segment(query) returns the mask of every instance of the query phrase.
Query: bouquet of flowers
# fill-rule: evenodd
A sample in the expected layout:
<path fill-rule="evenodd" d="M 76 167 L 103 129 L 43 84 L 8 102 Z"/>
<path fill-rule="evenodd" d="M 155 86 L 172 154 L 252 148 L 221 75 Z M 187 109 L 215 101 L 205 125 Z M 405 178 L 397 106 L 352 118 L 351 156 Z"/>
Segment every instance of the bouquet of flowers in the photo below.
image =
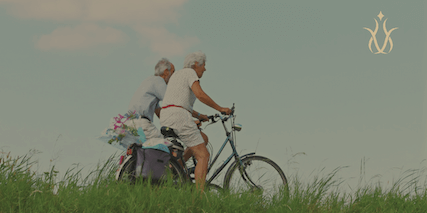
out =
<path fill-rule="evenodd" d="M 136 143 L 143 144 L 144 147 L 149 148 L 159 149 L 169 153 L 169 151 L 167 147 L 172 145 L 171 142 L 163 138 L 152 138 L 147 141 L 143 129 L 142 129 L 140 121 L 134 121 L 134 119 L 139 119 L 141 115 L 140 115 L 134 111 L 130 111 L 124 115 L 119 114 L 118 117 L 113 117 L 110 122 L 110 126 L 102 132 L 102 136 L 98 137 L 98 139 L 111 145 L 117 148 L 122 150 L 126 150 L 129 145 Z"/>
<path fill-rule="evenodd" d="M 118 117 L 113 117 L 110 121 L 109 127 L 103 130 L 100 137 L 98 139 L 111 145 L 122 150 L 126 150 L 129 145 L 133 143 L 138 143 L 143 144 L 146 140 L 145 135 L 141 127 L 138 128 L 133 119 L 137 119 L 141 116 L 135 111 L 130 111 L 124 115 L 119 114 Z"/>
<path fill-rule="evenodd" d="M 115 135 L 107 142 L 111 144 L 115 141 L 119 143 L 123 138 L 127 135 L 139 136 L 138 131 L 138 130 L 125 124 L 126 121 L 135 119 L 140 117 L 141 116 L 135 112 L 137 111 L 132 112 L 130 111 L 124 115 L 119 114 L 119 117 L 114 117 L 115 122 L 114 124 L 114 128 L 112 129 L 107 129 L 106 134 L 109 134 L 111 131 L 119 135 Z M 125 118 L 127 118 L 123 121 L 121 120 Z"/>

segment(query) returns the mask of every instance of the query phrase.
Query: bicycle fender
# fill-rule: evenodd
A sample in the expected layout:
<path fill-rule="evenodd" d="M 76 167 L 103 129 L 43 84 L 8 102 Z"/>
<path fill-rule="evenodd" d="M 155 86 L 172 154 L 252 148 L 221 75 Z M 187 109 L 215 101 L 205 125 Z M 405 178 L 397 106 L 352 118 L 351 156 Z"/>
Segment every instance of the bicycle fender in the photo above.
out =
<path fill-rule="evenodd" d="M 231 170 L 235 165 L 237 163 L 236 159 L 229 167 L 227 170 L 227 171 L 224 177 L 224 182 L 225 180 L 225 179 L 231 171 Z M 241 161 L 242 160 L 248 157 L 252 156 L 256 154 L 255 152 L 251 153 L 250 153 L 240 156 Z"/>
<path fill-rule="evenodd" d="M 240 156 L 241 159 L 243 159 L 249 156 L 255 155 L 257 153 L 254 152 L 252 153 L 250 153 Z"/>

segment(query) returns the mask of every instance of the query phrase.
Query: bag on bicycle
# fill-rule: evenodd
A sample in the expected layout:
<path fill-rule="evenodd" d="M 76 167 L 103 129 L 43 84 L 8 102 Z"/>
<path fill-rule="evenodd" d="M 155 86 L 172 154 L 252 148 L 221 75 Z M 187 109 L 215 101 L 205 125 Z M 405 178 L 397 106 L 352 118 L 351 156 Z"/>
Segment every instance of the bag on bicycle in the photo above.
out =
<path fill-rule="evenodd" d="M 150 179 L 157 180 L 162 177 L 169 162 L 170 154 L 160 150 L 149 148 L 148 149 L 142 148 L 137 148 L 136 177 L 140 176 L 144 178 L 152 177 Z"/>
<path fill-rule="evenodd" d="M 151 178 L 155 182 L 161 178 L 164 175 L 166 167 L 167 167 L 170 159 L 170 154 L 164 151 L 158 149 L 141 147 L 143 145 L 135 143 L 128 147 L 127 155 L 132 157 L 130 157 L 129 161 L 136 162 L 131 169 L 135 171 L 135 178 L 142 177 L 140 178 L 146 179 Z"/>

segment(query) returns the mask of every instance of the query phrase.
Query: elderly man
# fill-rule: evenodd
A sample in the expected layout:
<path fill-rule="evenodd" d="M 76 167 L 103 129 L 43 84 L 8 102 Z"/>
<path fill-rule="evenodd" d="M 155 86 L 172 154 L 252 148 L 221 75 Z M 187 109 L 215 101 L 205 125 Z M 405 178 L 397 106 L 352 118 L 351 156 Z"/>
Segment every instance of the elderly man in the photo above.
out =
<path fill-rule="evenodd" d="M 154 76 L 149 77 L 144 80 L 134 94 L 132 98 L 128 109 L 133 112 L 135 110 L 142 118 L 131 121 L 135 123 L 136 128 L 142 127 L 146 138 L 148 140 L 152 138 L 163 138 L 163 136 L 153 123 L 154 112 L 160 118 L 160 110 L 159 101 L 163 101 L 167 86 L 167 85 L 171 76 L 175 71 L 174 66 L 167 58 L 163 58 L 155 65 L 155 71 Z"/>
<path fill-rule="evenodd" d="M 192 117 L 207 121 L 208 117 L 193 110 L 193 105 L 196 99 L 218 111 L 230 114 L 232 110 L 220 106 L 213 101 L 201 88 L 199 80 L 205 71 L 206 55 L 199 51 L 187 55 L 184 62 L 184 68 L 176 72 L 171 78 L 168 85 L 162 105 L 160 120 L 161 125 L 173 128 L 176 133 L 188 148 L 184 153 L 184 157 L 186 161 L 192 154 L 198 162 L 195 171 L 196 186 L 203 190 L 207 171 L 209 157 L 209 153 L 206 147 L 207 137 L 199 131 L 197 124 L 193 121 Z"/>

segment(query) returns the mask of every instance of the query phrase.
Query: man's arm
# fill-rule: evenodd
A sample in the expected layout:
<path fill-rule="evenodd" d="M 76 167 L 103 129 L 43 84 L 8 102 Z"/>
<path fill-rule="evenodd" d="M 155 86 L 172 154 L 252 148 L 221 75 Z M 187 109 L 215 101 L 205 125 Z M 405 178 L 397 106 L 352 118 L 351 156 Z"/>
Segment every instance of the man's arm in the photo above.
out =
<path fill-rule="evenodd" d="M 197 118 L 198 118 L 199 112 L 198 112 L 194 110 L 192 112 L 192 117 Z"/>
<path fill-rule="evenodd" d="M 155 111 L 155 113 L 160 120 L 160 112 L 161 108 L 156 108 Z"/>
<path fill-rule="evenodd" d="M 216 110 L 221 112 L 225 112 L 226 114 L 230 114 L 231 112 L 232 111 L 228 108 L 223 108 L 221 107 L 212 100 L 202 89 L 200 85 L 199 81 L 195 81 L 192 86 L 191 88 L 196 97 L 203 103 L 211 107 Z"/>
<path fill-rule="evenodd" d="M 212 100 L 202 89 L 199 81 L 195 81 L 192 86 L 191 88 L 197 99 L 198 99 L 203 103 L 209 106 L 218 111 L 222 110 L 221 109 L 221 107 Z"/>
<path fill-rule="evenodd" d="M 156 79 L 158 80 L 154 85 L 154 93 L 157 98 L 161 101 L 163 101 L 164 96 L 166 91 L 167 86 L 164 80 L 165 79 Z M 159 104 L 158 102 L 155 110 L 155 114 L 156 114 L 159 119 L 160 117 L 160 112 L 161 108 Z"/>
<path fill-rule="evenodd" d="M 200 114 L 200 113 L 194 110 L 193 109 L 192 115 L 193 117 L 204 121 L 209 121 L 209 119 L 207 115 Z"/>

